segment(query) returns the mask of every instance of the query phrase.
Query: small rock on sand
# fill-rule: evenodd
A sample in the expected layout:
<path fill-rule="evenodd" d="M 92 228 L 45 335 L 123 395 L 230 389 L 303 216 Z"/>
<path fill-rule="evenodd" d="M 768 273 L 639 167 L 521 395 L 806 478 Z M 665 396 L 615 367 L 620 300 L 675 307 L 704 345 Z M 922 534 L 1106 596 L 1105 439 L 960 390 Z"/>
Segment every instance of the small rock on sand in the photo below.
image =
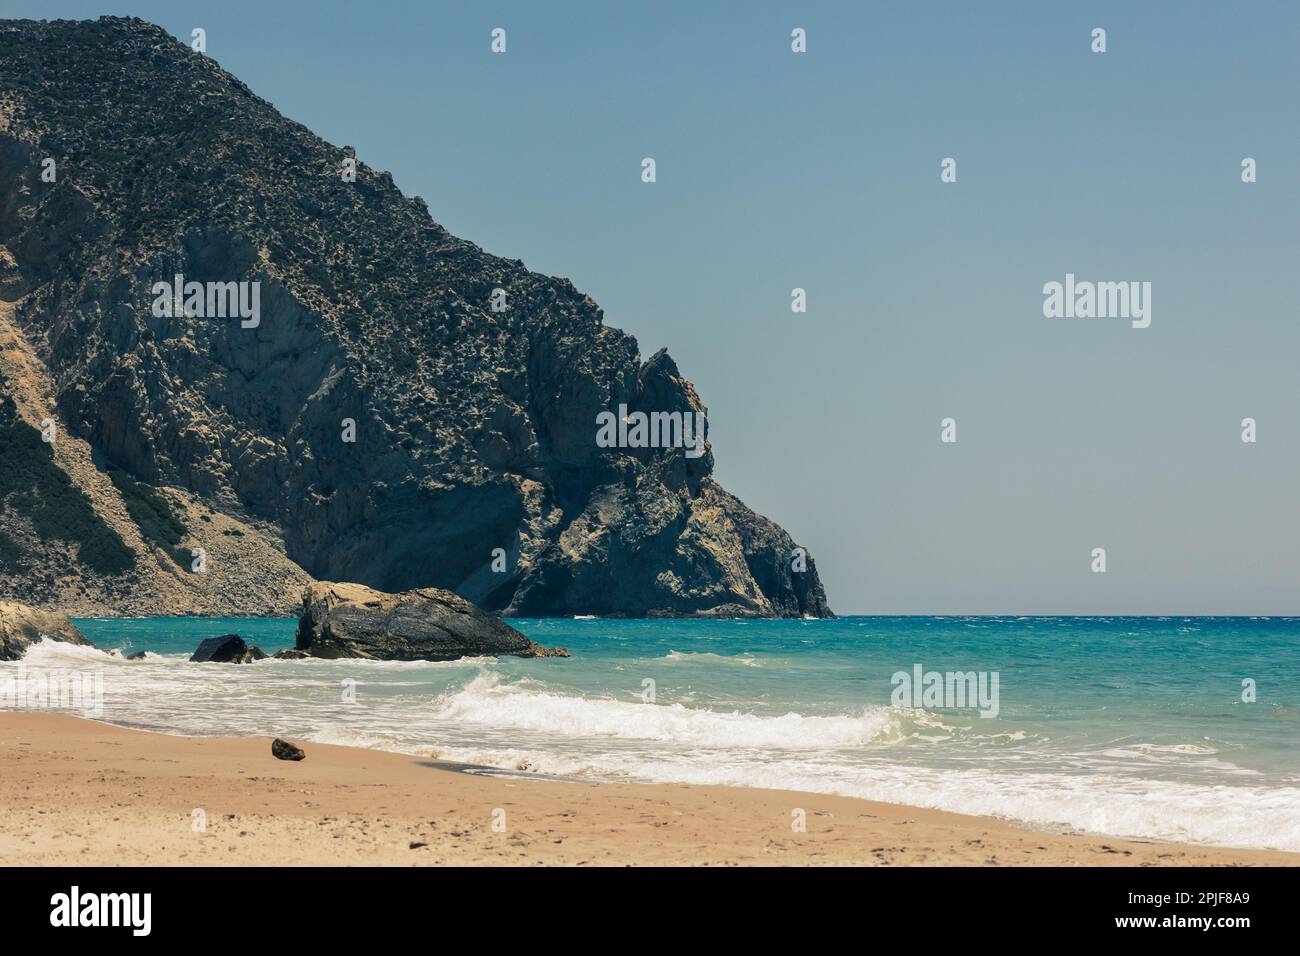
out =
<path fill-rule="evenodd" d="M 299 761 L 305 758 L 305 752 L 300 748 L 280 738 L 275 738 L 272 743 L 272 753 L 277 759 L 284 760 Z"/>

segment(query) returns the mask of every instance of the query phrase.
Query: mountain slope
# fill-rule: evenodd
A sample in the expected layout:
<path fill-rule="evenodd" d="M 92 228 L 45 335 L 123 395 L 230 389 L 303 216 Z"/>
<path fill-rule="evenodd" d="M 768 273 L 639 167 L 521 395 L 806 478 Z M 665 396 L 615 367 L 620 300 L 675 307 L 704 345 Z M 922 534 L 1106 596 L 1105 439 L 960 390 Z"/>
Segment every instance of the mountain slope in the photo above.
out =
<path fill-rule="evenodd" d="M 401 196 L 389 176 L 357 162 L 354 183 L 339 174 L 350 151 L 332 146 L 281 115 L 232 76 L 156 27 L 133 19 L 104 18 L 94 22 L 2 22 L 0 30 L 0 299 L 14 304 L 14 323 L 49 372 L 59 417 L 103 459 L 144 485 L 179 488 L 214 509 L 280 528 L 286 554 L 315 578 L 355 581 L 386 591 L 441 586 L 508 615 L 608 614 L 829 615 L 814 561 L 792 573 L 793 540 L 712 481 L 712 451 L 691 459 L 679 448 L 600 448 L 596 442 L 596 413 L 626 405 L 631 412 L 704 412 L 695 390 L 663 351 L 642 365 L 634 337 L 604 325 L 600 308 L 566 280 L 541 276 L 453 236 L 431 219 L 423 200 Z M 157 313 L 153 287 L 178 275 L 202 283 L 257 282 L 261 302 L 256 321 Z M 42 181 L 46 158 L 55 161 L 56 181 Z M 490 307 L 497 289 L 505 291 L 505 311 Z"/>
<path fill-rule="evenodd" d="M 311 578 L 284 555 L 278 527 L 241 514 L 217 512 L 183 488 L 149 489 L 119 471 L 107 471 L 86 441 L 71 433 L 54 410 L 54 387 L 43 366 L 13 322 L 13 303 L 0 302 L 0 596 L 84 616 L 182 614 L 275 616 L 291 612 Z M 203 573 L 192 573 L 194 548 L 203 550 L 207 566 Z M 54 442 L 42 441 L 41 424 L 52 420 Z"/>

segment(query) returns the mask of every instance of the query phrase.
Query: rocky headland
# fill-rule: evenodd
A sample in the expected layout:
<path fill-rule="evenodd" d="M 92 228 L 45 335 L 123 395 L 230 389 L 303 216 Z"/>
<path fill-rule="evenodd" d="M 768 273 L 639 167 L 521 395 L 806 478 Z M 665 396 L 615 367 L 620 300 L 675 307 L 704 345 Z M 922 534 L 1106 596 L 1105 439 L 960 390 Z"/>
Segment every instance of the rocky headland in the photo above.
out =
<path fill-rule="evenodd" d="M 711 445 L 689 454 L 681 447 L 599 447 L 597 415 L 625 406 L 629 414 L 704 415 L 702 400 L 665 350 L 643 360 L 635 338 L 606 324 L 600 306 L 566 279 L 540 275 L 447 233 L 420 198 L 403 196 L 389 175 L 283 116 L 213 60 L 140 19 L 106 17 L 92 22 L 0 22 L 0 595 L 83 614 L 293 614 L 303 588 L 317 579 L 352 581 L 389 593 L 443 588 L 501 615 L 829 616 L 815 561 L 784 531 L 714 482 Z M 155 287 L 180 275 L 204 288 L 257 289 L 257 320 L 203 311 L 203 299 L 160 310 Z"/>

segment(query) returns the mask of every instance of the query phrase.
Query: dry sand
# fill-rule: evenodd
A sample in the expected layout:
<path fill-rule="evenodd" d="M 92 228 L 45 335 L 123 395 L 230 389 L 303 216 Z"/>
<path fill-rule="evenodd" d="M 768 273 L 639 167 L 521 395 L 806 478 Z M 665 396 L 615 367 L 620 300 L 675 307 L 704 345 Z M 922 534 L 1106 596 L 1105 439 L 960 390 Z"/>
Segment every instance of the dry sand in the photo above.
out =
<path fill-rule="evenodd" d="M 946 865 L 1298 865 L 1300 854 L 1211 848 L 1026 831 L 1001 821 L 854 799 L 784 791 L 704 786 L 588 783 L 534 777 L 480 776 L 422 758 L 307 742 L 307 760 L 289 763 L 272 757 L 269 738 L 181 737 L 123 729 L 76 717 L 30 712 L 3 712 L 0 719 L 0 857 L 8 865 L 347 865 L 675 865 Z M 807 831 L 792 833 L 792 810 L 806 812 Z M 195 833 L 196 809 L 205 816 L 206 828 Z M 494 830 L 494 811 L 505 829 Z"/>

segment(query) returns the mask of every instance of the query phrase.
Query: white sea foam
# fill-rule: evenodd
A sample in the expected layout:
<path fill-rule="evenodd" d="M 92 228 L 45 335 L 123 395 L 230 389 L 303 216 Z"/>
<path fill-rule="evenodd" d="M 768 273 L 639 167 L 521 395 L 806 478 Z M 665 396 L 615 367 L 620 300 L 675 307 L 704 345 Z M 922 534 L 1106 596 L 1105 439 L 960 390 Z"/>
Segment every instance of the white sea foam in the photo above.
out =
<path fill-rule="evenodd" d="M 29 648 L 21 661 L 30 667 L 41 666 L 70 666 L 80 663 L 102 664 L 112 661 L 127 663 L 121 655 L 85 645 L 77 645 L 46 639 L 35 641 Z"/>
<path fill-rule="evenodd" d="M 1215 845 L 1300 851 L 1300 788 L 1215 787 L 1128 778 L 1105 774 L 1009 773 L 986 769 L 948 770 L 874 762 L 866 765 L 828 760 L 818 755 L 780 759 L 757 753 L 711 754 L 709 760 L 692 753 L 636 757 L 630 753 L 572 754 L 516 748 L 498 750 L 455 747 L 438 752 L 441 758 L 513 769 L 523 766 L 543 774 L 630 779 L 650 782 L 771 788 L 846 796 L 1013 820 L 1048 830 Z"/>
<path fill-rule="evenodd" d="M 1140 743 L 1122 747 L 1112 748 L 1102 751 L 1102 755 L 1123 759 L 1149 760 L 1158 761 L 1163 759 L 1174 760 L 1187 757 L 1199 757 L 1217 754 L 1217 749 L 1208 746 L 1193 744 L 1170 744 L 1162 745 L 1147 743 Z"/>
<path fill-rule="evenodd" d="M 740 654 L 732 656 L 722 655 L 710 652 L 687 652 L 669 651 L 661 660 L 679 663 L 696 663 L 731 664 L 750 667 L 763 667 L 762 663 L 755 657 L 749 654 Z"/>
<path fill-rule="evenodd" d="M 534 689 L 524 682 L 502 683 L 498 674 L 485 671 L 462 687 L 440 696 L 433 712 L 438 719 L 525 730 L 567 737 L 612 737 L 721 748 L 764 748 L 802 750 L 860 746 L 897 732 L 897 716 L 886 707 L 865 708 L 859 716 L 807 717 L 793 712 L 778 717 L 687 708 L 677 704 L 657 704 L 562 695 Z"/>
<path fill-rule="evenodd" d="M 1273 848 L 1300 851 L 1300 789 L 1207 786 L 1097 774 L 1077 775 L 1057 773 L 1025 774 L 979 769 L 946 770 L 898 765 L 844 766 L 823 762 L 805 764 L 758 762 L 725 764 L 660 760 L 633 769 L 634 776 L 666 782 L 757 786 L 845 795 L 972 814 L 997 816 L 1051 829 L 1072 829 L 1110 835 L 1232 846 Z"/>

